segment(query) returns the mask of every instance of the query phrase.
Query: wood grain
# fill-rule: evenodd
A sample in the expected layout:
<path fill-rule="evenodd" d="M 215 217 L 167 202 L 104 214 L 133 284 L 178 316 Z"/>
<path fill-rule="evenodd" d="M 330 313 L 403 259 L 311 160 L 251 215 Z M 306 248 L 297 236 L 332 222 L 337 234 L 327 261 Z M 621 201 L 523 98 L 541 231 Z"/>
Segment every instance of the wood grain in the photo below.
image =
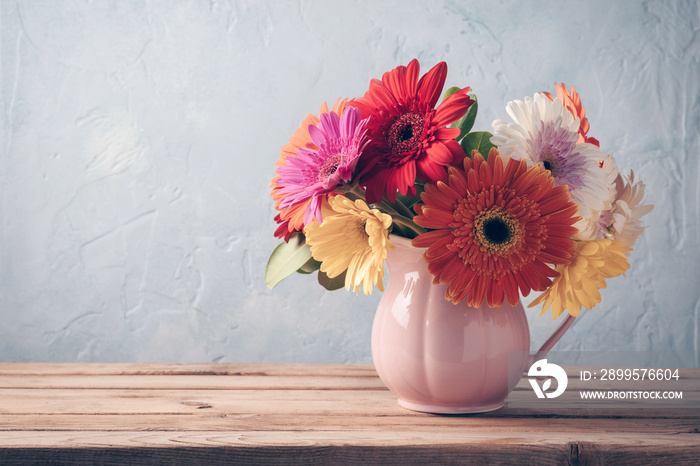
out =
<path fill-rule="evenodd" d="M 371 365 L 269 364 L 74 364 L 0 363 L 0 464 L 49 463 L 93 464 L 211 464 L 262 463 L 289 464 L 462 464 L 466 463 L 519 464 L 697 464 L 700 453 L 700 401 L 695 409 L 588 409 L 583 401 L 556 410 L 506 408 L 483 415 L 441 416 L 414 412 L 398 407 L 395 396 L 383 386 Z M 700 400 L 700 370 L 688 368 L 674 389 L 682 389 L 686 400 Z M 579 368 L 567 368 L 571 387 L 587 387 L 577 379 Z M 528 382 L 522 379 L 515 392 L 530 391 Z"/>

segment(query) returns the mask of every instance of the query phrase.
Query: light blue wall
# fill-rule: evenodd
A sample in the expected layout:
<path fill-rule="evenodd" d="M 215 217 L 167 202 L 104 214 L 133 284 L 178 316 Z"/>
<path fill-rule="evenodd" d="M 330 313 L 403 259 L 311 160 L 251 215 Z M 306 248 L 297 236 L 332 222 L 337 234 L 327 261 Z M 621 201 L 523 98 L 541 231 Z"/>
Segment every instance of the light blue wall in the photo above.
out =
<path fill-rule="evenodd" d="M 608 350 L 697 350 L 700 337 L 699 113 L 700 105 L 700 15 L 697 1 L 302 1 L 20 1 L 2 0 L 0 8 L 0 361 L 371 362 L 369 334 L 379 294 L 367 298 L 343 291 L 326 293 L 309 276 L 294 276 L 270 292 L 263 283 L 265 263 L 276 242 L 269 185 L 280 148 L 307 113 L 316 111 L 323 101 L 362 95 L 370 80 L 416 56 L 426 69 L 444 59 L 449 65 L 447 85 L 471 86 L 479 98 L 478 128 L 490 131 L 492 119 L 505 117 L 506 101 L 553 88 L 554 81 L 576 86 L 586 106 L 593 134 L 627 172 L 630 168 L 646 182 L 649 200 L 657 207 L 645 220 L 649 227 L 637 245 L 627 277 L 612 280 L 596 310 L 585 312 L 558 348 Z M 534 343 L 539 343 L 554 326 L 551 319 L 530 310 Z"/>

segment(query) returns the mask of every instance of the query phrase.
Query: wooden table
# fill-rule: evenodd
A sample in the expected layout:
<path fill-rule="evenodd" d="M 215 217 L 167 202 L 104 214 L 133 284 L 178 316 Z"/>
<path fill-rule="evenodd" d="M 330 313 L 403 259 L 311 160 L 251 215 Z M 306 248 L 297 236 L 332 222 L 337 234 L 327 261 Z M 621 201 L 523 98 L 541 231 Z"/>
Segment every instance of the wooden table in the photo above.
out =
<path fill-rule="evenodd" d="M 507 408 L 483 415 L 441 416 L 414 412 L 398 407 L 395 396 L 385 388 L 371 365 L 282 364 L 78 364 L 0 363 L 0 465 L 44 462 L 90 464 L 232 464 L 243 463 L 344 464 L 351 463 L 444 464 L 448 463 L 563 464 L 633 463 L 638 464 L 697 464 L 700 459 L 700 410 L 602 410 L 570 409 L 557 412 Z M 684 382 L 684 390 L 700 393 L 700 370 L 692 369 L 692 380 Z M 523 383 L 516 390 L 529 389 Z"/>

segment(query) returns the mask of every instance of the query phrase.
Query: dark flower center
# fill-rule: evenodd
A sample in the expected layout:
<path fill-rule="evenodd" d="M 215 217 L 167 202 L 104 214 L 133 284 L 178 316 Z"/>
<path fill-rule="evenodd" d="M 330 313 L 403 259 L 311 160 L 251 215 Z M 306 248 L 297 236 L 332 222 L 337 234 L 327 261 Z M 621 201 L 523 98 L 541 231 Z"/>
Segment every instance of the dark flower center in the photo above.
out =
<path fill-rule="evenodd" d="M 503 254 L 507 253 L 523 239 L 523 230 L 519 221 L 511 215 L 496 208 L 491 208 L 480 213 L 476 216 L 474 224 L 474 233 L 478 243 L 484 249 L 497 254 Z"/>
<path fill-rule="evenodd" d="M 512 236 L 512 232 L 510 227 L 503 219 L 494 217 L 484 221 L 482 227 L 482 231 L 485 238 L 490 242 L 496 244 L 502 244 L 508 241 Z"/>
<path fill-rule="evenodd" d="M 412 150 L 420 143 L 424 128 L 424 119 L 421 115 L 413 113 L 406 113 L 399 116 L 390 127 L 387 134 L 387 143 L 392 153 L 396 155 L 403 154 Z"/>
<path fill-rule="evenodd" d="M 541 162 L 544 169 L 550 172 L 553 177 L 556 176 L 558 169 L 558 164 L 554 154 L 553 155 L 550 151 L 546 151 L 541 157 Z"/>

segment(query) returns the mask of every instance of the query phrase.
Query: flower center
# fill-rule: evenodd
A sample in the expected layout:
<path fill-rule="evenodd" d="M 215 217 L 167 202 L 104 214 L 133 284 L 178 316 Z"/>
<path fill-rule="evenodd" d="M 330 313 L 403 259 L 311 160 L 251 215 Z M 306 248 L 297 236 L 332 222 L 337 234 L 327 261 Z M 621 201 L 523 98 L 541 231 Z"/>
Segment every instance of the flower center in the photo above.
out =
<path fill-rule="evenodd" d="M 400 154 L 408 152 L 415 148 L 419 143 L 423 134 L 424 126 L 424 119 L 421 115 L 413 113 L 405 113 L 398 117 L 389 129 L 387 136 L 387 143 L 393 154 Z"/>
<path fill-rule="evenodd" d="M 476 216 L 474 224 L 474 233 L 478 243 L 483 249 L 499 255 L 507 254 L 511 249 L 519 244 L 523 238 L 523 229 L 519 221 L 509 214 L 502 211 L 498 208 L 491 208 L 480 213 Z"/>
<path fill-rule="evenodd" d="M 545 170 L 549 171 L 552 176 L 556 176 L 557 168 L 557 164 L 553 156 L 544 156 L 546 157 L 542 160 L 542 164 Z"/>
<path fill-rule="evenodd" d="M 338 153 L 334 155 L 329 157 L 328 157 L 320 167 L 318 172 L 317 181 L 324 181 L 327 179 L 337 171 L 338 167 L 343 161 L 343 154 Z"/>
<path fill-rule="evenodd" d="M 349 235 L 353 237 L 356 242 L 359 242 L 364 245 L 369 241 L 369 235 L 367 232 L 366 226 L 367 220 L 360 217 L 355 219 L 354 223 L 347 231 Z"/>

